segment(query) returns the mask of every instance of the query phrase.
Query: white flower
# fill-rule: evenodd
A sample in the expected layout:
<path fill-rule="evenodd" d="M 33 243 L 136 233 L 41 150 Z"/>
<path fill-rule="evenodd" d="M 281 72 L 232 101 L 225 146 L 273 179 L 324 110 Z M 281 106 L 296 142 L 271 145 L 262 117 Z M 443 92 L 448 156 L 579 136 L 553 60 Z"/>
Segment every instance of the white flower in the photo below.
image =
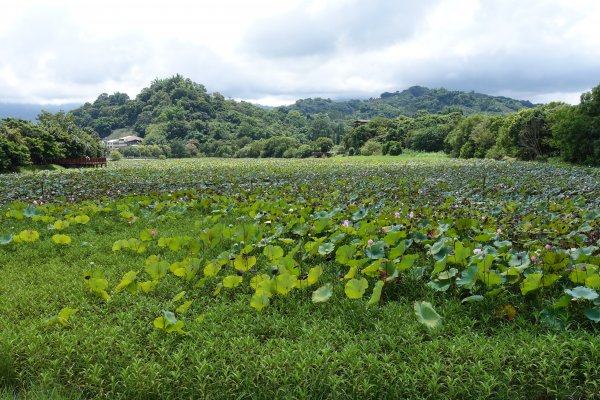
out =
<path fill-rule="evenodd" d="M 479 248 L 475 248 L 473 251 L 474 254 L 477 255 L 481 253 L 482 251 L 483 250 Z"/>

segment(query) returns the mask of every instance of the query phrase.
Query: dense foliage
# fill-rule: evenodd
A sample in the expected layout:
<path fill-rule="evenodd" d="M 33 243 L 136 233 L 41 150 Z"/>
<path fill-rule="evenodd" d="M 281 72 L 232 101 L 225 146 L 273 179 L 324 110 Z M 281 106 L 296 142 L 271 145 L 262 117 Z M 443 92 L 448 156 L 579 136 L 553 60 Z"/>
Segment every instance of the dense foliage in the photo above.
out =
<path fill-rule="evenodd" d="M 269 109 L 225 98 L 219 93 L 208 94 L 204 86 L 177 75 L 167 79 L 157 79 L 132 100 L 124 93 L 104 94 L 71 113 L 80 126 L 93 129 L 102 137 L 114 137 L 116 133 L 144 136 L 144 145 L 160 146 L 160 151 L 155 147 L 123 150 L 126 156 L 183 157 L 207 156 L 248 158 L 269 157 L 302 158 L 329 152 L 350 154 L 400 154 L 403 148 L 418 151 L 444 151 L 455 157 L 470 158 L 515 158 L 525 160 L 541 160 L 560 155 L 565 161 L 590 164 L 599 164 L 598 88 L 582 96 L 582 105 L 574 106 L 558 103 L 536 106 L 527 101 L 440 89 L 432 89 L 416 86 L 401 92 L 384 93 L 378 99 L 339 101 L 318 98 L 299 100 L 294 105 Z M 321 145 L 323 138 L 328 140 L 328 146 Z"/>
<path fill-rule="evenodd" d="M 510 99 L 479 94 L 413 87 L 401 93 L 384 93 L 380 99 L 340 101 L 313 99 L 300 100 L 291 106 L 268 109 L 247 103 L 226 99 L 219 93 L 208 94 L 205 87 L 181 76 L 177 75 L 167 79 L 157 79 L 132 100 L 124 93 L 102 94 L 92 103 L 87 103 L 72 112 L 80 126 L 92 128 L 102 137 L 111 137 L 116 132 L 140 135 L 146 145 L 161 145 L 163 155 L 171 157 L 186 157 L 202 155 L 226 157 L 306 157 L 315 153 L 322 154 L 332 150 L 332 145 L 326 152 L 318 139 L 325 138 L 331 140 L 335 146 L 345 142 L 347 152 L 352 147 L 358 152 L 364 143 L 375 135 L 358 132 L 348 132 L 356 118 L 386 119 L 406 116 L 400 123 L 402 131 L 386 135 L 379 133 L 377 137 L 398 142 L 394 147 L 405 146 L 416 150 L 433 151 L 440 150 L 447 134 L 458 115 L 476 112 L 507 113 L 534 106 L 528 102 L 521 102 Z M 396 121 L 388 120 L 390 125 L 397 125 Z M 348 134 L 359 137 L 348 138 Z"/>
<path fill-rule="evenodd" d="M 114 130 L 125 129 L 144 138 L 144 144 L 166 146 L 163 150 L 164 156 L 183 157 L 203 155 L 229 157 L 292 157 L 307 156 L 319 151 L 322 146 L 316 140 L 326 137 L 338 145 L 344 132 L 344 123 L 332 121 L 325 113 L 306 116 L 298 112 L 281 109 L 266 109 L 248 103 L 226 99 L 219 93 L 208 94 L 204 86 L 177 75 L 168 79 L 156 79 L 133 100 L 121 92 L 110 95 L 102 94 L 92 103 L 88 103 L 71 112 L 80 126 L 92 128 L 102 137 L 108 137 Z"/>
<path fill-rule="evenodd" d="M 19 119 L 9 118 L 0 120 L 0 171 L 10 171 L 15 170 L 19 167 L 34 164 L 46 164 L 58 159 L 88 156 L 100 156 L 104 154 L 105 148 L 94 131 L 87 129 L 83 129 L 76 125 L 72 115 L 61 112 L 54 114 L 43 112 L 38 117 L 39 123 L 35 123 Z"/>
<path fill-rule="evenodd" d="M 476 113 L 499 114 L 508 114 L 524 108 L 535 107 L 531 102 L 471 92 L 451 91 L 443 88 L 433 89 L 419 86 L 415 86 L 400 92 L 383 92 L 379 98 L 364 100 L 335 101 L 320 98 L 299 100 L 293 105 L 286 107 L 286 109 L 299 111 L 305 115 L 324 113 L 337 120 L 366 119 L 379 117 L 394 118 L 401 116 L 413 116 L 422 110 L 431 113 L 440 113 L 461 112 L 467 116 Z"/>
<path fill-rule="evenodd" d="M 551 103 L 531 108 L 525 108 L 505 116 L 478 113 L 467 116 L 457 112 L 442 114 L 432 114 L 425 112 L 419 112 L 412 117 L 403 116 L 393 119 L 378 117 L 347 131 L 343 140 L 344 146 L 354 154 L 370 154 L 372 151 L 360 149 L 367 143 L 370 148 L 374 148 L 372 141 L 385 145 L 392 142 L 400 143 L 400 147 L 421 151 L 445 151 L 454 157 L 467 158 L 513 158 L 523 160 L 545 160 L 550 157 L 560 157 L 565 161 L 590 165 L 600 165 L 600 85 L 581 96 L 581 104 L 573 106 L 562 103 Z"/>
<path fill-rule="evenodd" d="M 591 398 L 597 393 L 600 377 L 597 365 L 600 275 L 600 176 L 597 169 L 551 166 L 539 163 L 451 160 L 424 162 L 400 157 L 384 159 L 274 160 L 180 160 L 121 162 L 110 168 L 0 177 L 0 326 L 7 327 L 0 336 L 0 386 L 22 390 L 55 388 L 85 398 L 410 398 Z"/>

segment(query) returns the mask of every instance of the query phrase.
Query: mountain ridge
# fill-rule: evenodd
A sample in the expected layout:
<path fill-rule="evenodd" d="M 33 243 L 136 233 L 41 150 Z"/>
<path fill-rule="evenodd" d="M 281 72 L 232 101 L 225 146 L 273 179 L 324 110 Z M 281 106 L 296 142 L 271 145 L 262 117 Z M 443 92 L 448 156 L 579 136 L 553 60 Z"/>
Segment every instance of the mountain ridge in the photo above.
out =
<path fill-rule="evenodd" d="M 494 114 L 506 114 L 517 111 L 521 108 L 531 108 L 537 105 L 527 100 L 519 100 L 504 96 L 495 96 L 473 91 L 448 90 L 442 87 L 438 88 L 430 88 L 417 85 L 400 91 L 380 93 L 380 97 L 343 99 L 336 99 L 317 97 L 309 97 L 296 100 L 294 104 L 277 106 L 268 106 L 242 101 L 267 111 L 276 109 L 288 111 L 296 110 L 305 115 L 324 113 L 328 114 L 333 120 L 355 119 L 379 117 L 395 118 L 401 115 L 412 116 L 421 111 L 436 113 L 455 106 L 454 112 L 459 110 L 455 108 L 459 106 L 462 113 L 467 115 L 479 112 Z M 69 103 L 56 105 L 48 104 L 0 102 L 0 118 L 17 118 L 34 121 L 39 113 L 43 110 L 55 113 L 59 111 L 69 112 L 81 108 L 86 104 Z"/>

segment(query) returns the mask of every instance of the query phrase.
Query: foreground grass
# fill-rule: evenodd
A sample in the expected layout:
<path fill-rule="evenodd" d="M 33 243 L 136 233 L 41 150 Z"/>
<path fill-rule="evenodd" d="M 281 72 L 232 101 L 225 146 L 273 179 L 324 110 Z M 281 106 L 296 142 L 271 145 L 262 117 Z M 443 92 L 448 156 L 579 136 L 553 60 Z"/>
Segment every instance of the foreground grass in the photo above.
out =
<path fill-rule="evenodd" d="M 112 289 L 127 271 L 140 269 L 150 252 L 143 254 L 110 251 L 114 241 L 135 236 L 142 230 L 153 226 L 162 237 L 196 233 L 210 225 L 205 211 L 190 208 L 184 215 L 173 219 L 142 211 L 132 224 L 113 213 L 93 216 L 89 224 L 72 226 L 67 230 L 74 242 L 63 248 L 50 241 L 51 230 L 38 243 L 0 246 L 0 399 L 23 398 L 113 398 L 136 399 L 201 398 L 303 399 L 462 398 L 538 399 L 557 398 L 596 398 L 600 392 L 600 338 L 595 324 L 575 319 L 561 331 L 541 326 L 538 301 L 507 293 L 492 302 L 461 304 L 458 298 L 429 290 L 419 273 L 407 274 L 386 290 L 383 304 L 368 308 L 365 301 L 346 300 L 342 283 L 335 284 L 332 299 L 325 304 L 312 304 L 309 291 L 294 291 L 290 296 L 278 298 L 260 313 L 249 307 L 249 288 L 234 288 L 215 299 L 210 288 L 187 284 L 170 274 L 161 281 L 156 291 L 146 294 L 113 293 L 107 304 L 85 290 L 82 277 L 88 269 L 103 269 Z M 183 290 L 193 302 L 185 328 L 187 336 L 167 334 L 154 328 L 152 322 L 162 311 L 174 309 L 173 296 Z M 415 318 L 412 304 L 418 300 L 429 300 L 444 319 L 441 329 L 429 332 Z M 314 160 L 315 166 L 340 165 L 345 168 L 365 164 L 365 177 L 390 164 L 387 157 L 371 159 Z M 44 233 L 46 223 L 4 218 L 2 231 L 16 232 L 33 227 Z M 79 308 L 67 328 L 43 322 L 64 307 Z M 518 311 L 517 318 L 509 322 L 494 316 L 498 303 L 514 304 Z M 231 212 L 220 222 L 235 223 L 239 215 Z M 235 170 L 231 161 L 217 165 L 224 171 Z M 275 182 L 278 175 L 269 170 L 262 174 Z M 134 170 L 139 163 L 125 163 L 120 168 Z M 172 261 L 179 259 L 165 251 L 160 253 Z M 208 259 L 223 250 L 214 248 Z M 333 262 L 324 269 L 335 272 Z M 454 161 L 451 168 L 462 167 Z"/>

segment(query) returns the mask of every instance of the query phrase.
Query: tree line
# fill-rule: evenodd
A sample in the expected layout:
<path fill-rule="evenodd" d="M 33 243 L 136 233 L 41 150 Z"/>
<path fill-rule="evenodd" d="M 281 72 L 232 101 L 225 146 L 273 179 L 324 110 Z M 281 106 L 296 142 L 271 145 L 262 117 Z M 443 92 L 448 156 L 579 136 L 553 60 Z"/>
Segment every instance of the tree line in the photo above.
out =
<path fill-rule="evenodd" d="M 574 106 L 562 103 L 553 103 L 535 106 L 528 102 L 479 94 L 413 87 L 402 92 L 384 93 L 377 99 L 336 102 L 326 99 L 303 99 L 290 106 L 268 108 L 224 98 L 220 93 L 208 93 L 205 87 L 181 76 L 177 75 L 166 79 L 156 79 L 133 100 L 125 93 L 102 94 L 96 100 L 68 113 L 41 113 L 37 123 L 14 119 L 5 119 L 0 122 L 0 169 L 9 170 L 21 165 L 46 163 L 57 158 L 100 155 L 103 151 L 99 138 L 110 138 L 118 131 L 143 137 L 143 145 L 121 149 L 122 155 L 136 157 L 282 157 L 297 158 L 325 154 L 365 155 L 380 154 L 398 155 L 405 149 L 417 151 L 443 151 L 454 157 L 536 160 L 559 157 L 568 162 L 598 165 L 600 158 L 600 85 L 581 96 L 581 104 Z M 357 118 L 366 118 L 368 122 L 353 124 Z"/>
<path fill-rule="evenodd" d="M 0 171 L 13 171 L 23 166 L 47 164 L 60 159 L 86 156 L 95 157 L 104 155 L 105 148 L 94 130 L 82 128 L 76 124 L 74 116 L 60 112 L 53 114 L 45 111 L 38 115 L 38 123 L 12 118 L 7 118 L 0 120 Z"/>
<path fill-rule="evenodd" d="M 385 144 L 421 151 L 443 151 L 456 158 L 492 158 L 499 159 L 508 158 L 543 161 L 551 157 L 558 157 L 567 162 L 598 166 L 600 162 L 600 84 L 588 92 L 582 94 L 580 104 L 576 105 L 555 102 L 530 108 L 525 108 L 507 115 L 494 115 L 479 113 L 466 116 L 461 113 L 437 114 L 419 113 L 414 117 L 399 117 L 394 119 L 374 118 L 367 123 L 348 131 L 343 140 L 344 145 L 350 154 L 362 154 L 385 153 Z"/>

